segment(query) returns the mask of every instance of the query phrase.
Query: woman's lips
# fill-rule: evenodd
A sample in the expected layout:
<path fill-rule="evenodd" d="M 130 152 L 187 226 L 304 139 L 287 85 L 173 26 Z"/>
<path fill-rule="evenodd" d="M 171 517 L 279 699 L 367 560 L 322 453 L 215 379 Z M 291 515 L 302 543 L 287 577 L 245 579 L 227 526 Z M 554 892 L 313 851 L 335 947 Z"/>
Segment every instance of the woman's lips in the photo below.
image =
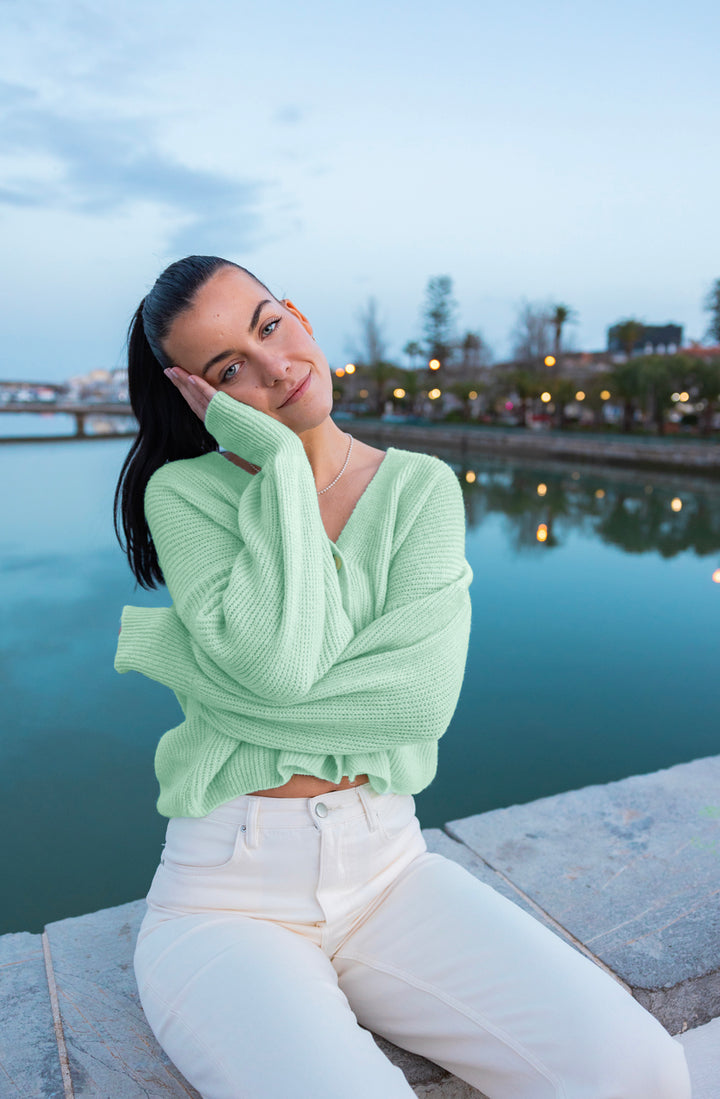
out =
<path fill-rule="evenodd" d="M 305 393 L 309 386 L 311 377 L 311 372 L 309 372 L 304 382 L 295 391 L 280 407 L 284 407 L 292 403 L 301 397 Z"/>

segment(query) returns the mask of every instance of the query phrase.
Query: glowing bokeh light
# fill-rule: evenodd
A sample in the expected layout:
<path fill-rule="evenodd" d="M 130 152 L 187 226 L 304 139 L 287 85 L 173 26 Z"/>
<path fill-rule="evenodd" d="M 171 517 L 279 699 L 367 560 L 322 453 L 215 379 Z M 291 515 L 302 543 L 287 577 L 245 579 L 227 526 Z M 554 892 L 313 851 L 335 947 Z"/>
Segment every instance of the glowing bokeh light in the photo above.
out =
<path fill-rule="evenodd" d="M 601 488 L 600 488 L 595 491 L 595 497 L 598 499 L 603 499 L 605 496 L 605 492 L 606 491 Z"/>
<path fill-rule="evenodd" d="M 556 358 L 551 355 L 547 355 L 544 360 L 544 364 L 548 367 L 553 367 L 556 363 Z"/>
<path fill-rule="evenodd" d="M 712 581 L 716 583 L 720 584 L 720 567 L 713 572 L 712 577 Z"/>
<path fill-rule="evenodd" d="M 547 490 L 547 485 L 543 483 L 539 483 L 537 487 L 537 494 L 542 497 L 546 496 Z"/>
<path fill-rule="evenodd" d="M 551 394 L 547 391 L 542 393 L 540 398 L 543 403 L 548 403 L 552 400 Z"/>
<path fill-rule="evenodd" d="M 602 400 L 606 400 L 610 399 L 611 395 L 610 391 L 606 389 L 605 389 L 601 391 L 600 396 Z"/>
<path fill-rule="evenodd" d="M 406 391 L 402 388 L 399 387 L 393 390 L 393 397 L 400 399 L 406 395 Z"/>
<path fill-rule="evenodd" d="M 465 478 L 466 482 L 470 483 L 474 483 L 476 480 L 476 474 L 473 470 L 468 470 L 465 474 Z"/>
<path fill-rule="evenodd" d="M 577 391 L 575 395 L 575 400 L 580 401 L 584 400 L 586 395 L 584 391 L 580 390 L 578 391 Z"/>
<path fill-rule="evenodd" d="M 345 372 L 344 368 L 340 367 L 335 370 L 335 372 L 336 376 L 341 378 L 344 376 Z"/>
<path fill-rule="evenodd" d="M 434 370 L 434 371 L 439 369 L 441 365 L 440 361 L 436 359 L 431 359 L 429 362 L 429 369 Z"/>
<path fill-rule="evenodd" d="M 350 374 L 354 373 L 356 369 L 356 368 L 355 364 L 351 363 L 347 363 L 345 367 L 345 371 Z"/>
<path fill-rule="evenodd" d="M 680 512 L 683 506 L 682 500 L 678 497 L 675 497 L 671 502 L 670 507 L 675 513 Z"/>
<path fill-rule="evenodd" d="M 546 542 L 548 535 L 547 524 L 540 524 L 537 529 L 536 533 L 536 537 L 537 541 L 542 542 Z"/>
<path fill-rule="evenodd" d="M 439 388 L 435 388 L 428 391 L 428 397 L 433 400 L 438 399 L 441 395 L 441 391 Z"/>

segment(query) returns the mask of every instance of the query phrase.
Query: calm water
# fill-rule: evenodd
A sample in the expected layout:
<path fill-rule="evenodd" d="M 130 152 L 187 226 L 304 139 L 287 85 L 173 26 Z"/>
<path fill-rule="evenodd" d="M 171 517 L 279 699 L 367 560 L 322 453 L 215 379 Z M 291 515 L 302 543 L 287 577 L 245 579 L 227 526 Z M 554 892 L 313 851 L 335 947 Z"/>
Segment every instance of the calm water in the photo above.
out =
<path fill-rule="evenodd" d="M 471 645 L 464 687 L 453 723 L 441 743 L 438 777 L 416 800 L 420 821 L 426 827 L 489 809 L 718 752 L 718 629 L 720 586 L 711 577 L 720 564 L 720 488 L 661 476 L 514 464 L 476 457 L 471 465 L 478 479 L 466 488 L 468 557 L 474 570 Z M 111 497 L 128 440 L 0 445 L 0 482 L 3 486 L 1 667 L 4 718 L 0 743 L 0 792 L 5 829 L 0 868 L 4 899 L 0 931 L 41 930 L 44 923 L 145 896 L 156 865 L 166 823 L 155 811 L 154 749 L 161 734 L 183 717 L 171 692 L 135 673 L 119 676 L 112 667 L 122 605 L 163 605 L 169 602 L 165 589 L 151 594 L 137 588 L 111 529 Z M 549 529 L 544 544 L 535 537 L 540 523 Z M 673 497 L 682 500 L 681 511 L 672 511 Z"/>

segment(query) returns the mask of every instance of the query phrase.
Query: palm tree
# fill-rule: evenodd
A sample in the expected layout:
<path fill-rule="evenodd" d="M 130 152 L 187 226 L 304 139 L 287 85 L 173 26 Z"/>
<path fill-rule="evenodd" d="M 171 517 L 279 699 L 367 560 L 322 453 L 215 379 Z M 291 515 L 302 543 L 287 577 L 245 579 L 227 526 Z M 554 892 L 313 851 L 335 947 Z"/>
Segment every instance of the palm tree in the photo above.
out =
<path fill-rule="evenodd" d="M 565 324 L 574 320 L 576 314 L 574 310 L 563 304 L 554 305 L 553 311 L 550 316 L 550 321 L 554 330 L 554 357 L 559 361 L 561 350 L 562 330 Z"/>
<path fill-rule="evenodd" d="M 618 340 L 629 360 L 637 342 L 641 337 L 644 329 L 644 325 L 635 319 L 631 318 L 619 323 L 616 327 Z"/>
<path fill-rule="evenodd" d="M 409 360 L 411 369 L 413 369 L 417 361 L 423 359 L 423 351 L 419 341 L 412 340 L 407 342 L 403 348 L 403 352 Z"/>

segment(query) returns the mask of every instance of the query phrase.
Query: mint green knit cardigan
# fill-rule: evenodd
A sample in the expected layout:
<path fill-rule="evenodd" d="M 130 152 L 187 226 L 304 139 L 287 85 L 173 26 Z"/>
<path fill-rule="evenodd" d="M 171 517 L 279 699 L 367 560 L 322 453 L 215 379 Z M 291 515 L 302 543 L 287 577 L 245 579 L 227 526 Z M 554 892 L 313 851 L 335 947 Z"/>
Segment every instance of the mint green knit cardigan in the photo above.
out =
<path fill-rule="evenodd" d="M 465 517 L 461 486 L 451 467 L 435 456 L 390 447 L 335 543 L 324 530 L 312 470 L 298 435 L 275 419 L 218 391 L 209 403 L 205 425 L 221 446 L 263 467 L 253 476 L 217 452 L 165 464 L 151 476 L 145 494 L 145 513 L 172 605 L 160 608 L 124 606 L 114 665 L 118 672 L 136 671 L 171 688 L 183 709 L 184 721 L 161 736 L 154 760 L 159 787 L 158 810 L 163 816 L 202 816 L 239 794 L 281 785 L 297 772 L 336 782 L 365 773 L 376 792 L 417 793 L 429 784 L 437 770 L 437 745 L 455 712 L 464 676 L 471 623 L 470 584 L 474 575 L 465 557 Z"/>

